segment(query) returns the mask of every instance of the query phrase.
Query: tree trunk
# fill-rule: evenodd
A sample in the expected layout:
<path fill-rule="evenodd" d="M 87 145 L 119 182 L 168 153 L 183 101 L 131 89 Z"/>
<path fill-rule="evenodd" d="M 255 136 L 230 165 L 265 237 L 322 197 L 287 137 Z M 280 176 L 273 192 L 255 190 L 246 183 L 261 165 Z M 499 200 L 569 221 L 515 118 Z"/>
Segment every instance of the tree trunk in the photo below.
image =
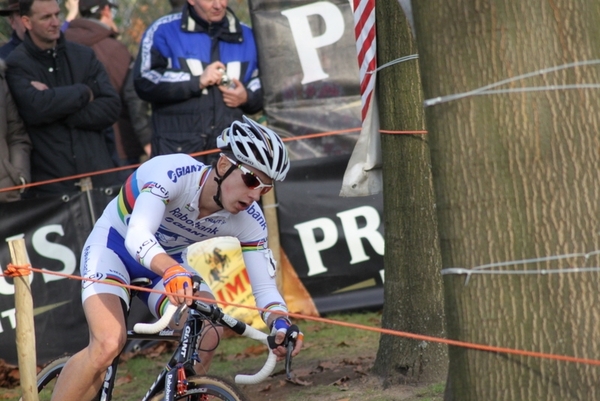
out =
<path fill-rule="evenodd" d="M 385 237 L 386 248 L 384 259 L 385 272 L 384 303 L 382 324 L 385 328 L 432 336 L 445 337 L 442 278 L 440 274 L 441 264 L 430 164 L 429 150 L 426 135 L 384 134 L 382 138 L 383 164 Z M 386 384 L 442 381 L 446 376 L 448 359 L 446 346 L 439 343 L 431 343 L 389 335 L 382 335 L 373 371 L 385 379 Z M 380 112 L 380 122 L 382 130 L 424 130 L 423 100 L 417 60 L 411 60 L 387 68 L 378 73 L 377 84 Z M 397 58 L 416 54 L 416 49 L 410 26 L 397 0 L 383 0 L 376 3 L 377 20 L 378 64 L 382 65 Z"/>
<path fill-rule="evenodd" d="M 426 121 L 429 130 L 443 268 L 473 268 L 505 274 L 463 276 L 454 274 L 444 275 L 445 300 L 448 336 L 453 339 L 508 348 L 595 359 L 600 355 L 600 273 L 573 270 L 572 267 L 599 267 L 597 255 L 573 256 L 529 263 L 507 263 L 527 259 L 591 252 L 598 249 L 600 183 L 598 122 L 600 94 L 597 89 L 548 90 L 502 93 L 457 98 L 426 108 Z M 600 40 L 597 30 L 600 19 L 600 4 L 595 0 L 536 2 L 517 0 L 474 1 L 460 0 L 420 0 L 413 5 L 425 99 L 467 92 L 509 78 L 571 62 L 598 59 Z M 451 347 L 446 400 L 600 400 L 599 366 Z M 600 82 L 599 67 L 590 66 L 540 74 L 496 88 L 504 89 Z M 569 273 L 551 273 L 548 269 L 567 269 Z M 483 267 L 496 262 L 502 266 Z"/>

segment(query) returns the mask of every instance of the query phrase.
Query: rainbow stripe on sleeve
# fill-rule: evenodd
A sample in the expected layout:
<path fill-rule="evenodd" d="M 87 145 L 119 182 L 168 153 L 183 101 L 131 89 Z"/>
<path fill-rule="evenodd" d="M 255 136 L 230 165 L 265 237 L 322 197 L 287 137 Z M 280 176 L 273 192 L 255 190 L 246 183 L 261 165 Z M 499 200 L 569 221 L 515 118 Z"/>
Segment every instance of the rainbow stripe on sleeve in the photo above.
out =
<path fill-rule="evenodd" d="M 263 250 L 267 249 L 265 240 L 258 240 L 260 241 L 248 242 L 240 243 L 242 251 L 243 252 L 262 250 Z"/>
<path fill-rule="evenodd" d="M 137 180 L 136 177 L 138 172 L 133 172 L 128 178 L 122 187 L 118 197 L 118 211 L 120 218 L 123 222 L 126 222 L 126 216 L 129 216 L 133 210 L 136 198 L 139 196 L 140 192 L 136 184 Z"/>

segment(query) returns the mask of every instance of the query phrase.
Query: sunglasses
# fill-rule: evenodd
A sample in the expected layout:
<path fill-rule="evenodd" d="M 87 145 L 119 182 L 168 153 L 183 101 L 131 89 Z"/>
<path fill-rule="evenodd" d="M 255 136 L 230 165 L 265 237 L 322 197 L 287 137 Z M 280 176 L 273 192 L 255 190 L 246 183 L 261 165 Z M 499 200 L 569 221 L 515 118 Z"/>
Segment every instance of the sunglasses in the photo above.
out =
<path fill-rule="evenodd" d="M 244 183 L 249 189 L 253 190 L 261 188 L 261 195 L 263 195 L 270 191 L 273 187 L 273 184 L 266 184 L 262 182 L 258 176 L 253 172 L 239 163 L 222 154 L 224 156 L 234 165 L 236 165 L 242 172 L 242 179 Z"/>

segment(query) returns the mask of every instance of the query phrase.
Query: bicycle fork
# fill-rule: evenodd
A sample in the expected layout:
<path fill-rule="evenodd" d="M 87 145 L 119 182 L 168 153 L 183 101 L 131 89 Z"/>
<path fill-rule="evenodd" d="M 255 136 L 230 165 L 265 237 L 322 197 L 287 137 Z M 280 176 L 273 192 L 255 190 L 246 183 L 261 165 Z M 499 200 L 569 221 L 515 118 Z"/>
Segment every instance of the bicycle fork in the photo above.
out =
<path fill-rule="evenodd" d="M 119 355 L 113 361 L 113 363 L 108 368 L 105 374 L 103 384 L 100 390 L 98 399 L 101 401 L 110 401 L 115 382 L 117 367 L 119 360 Z"/>
<path fill-rule="evenodd" d="M 176 395 L 186 393 L 188 384 L 186 372 L 187 368 L 193 371 L 193 363 L 195 356 L 194 354 L 196 346 L 194 333 L 197 327 L 192 328 L 191 325 L 185 325 L 183 330 L 180 344 L 176 353 L 174 364 L 169 365 L 171 368 L 166 375 L 165 380 L 165 400 L 174 400 Z M 198 322 L 194 322 L 195 327 Z"/>

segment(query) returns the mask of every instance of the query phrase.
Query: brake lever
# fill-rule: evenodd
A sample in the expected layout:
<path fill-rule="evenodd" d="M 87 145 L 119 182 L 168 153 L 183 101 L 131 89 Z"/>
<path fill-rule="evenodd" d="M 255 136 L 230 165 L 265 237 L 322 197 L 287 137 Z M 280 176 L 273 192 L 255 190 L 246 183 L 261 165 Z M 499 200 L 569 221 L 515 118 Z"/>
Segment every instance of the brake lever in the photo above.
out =
<path fill-rule="evenodd" d="M 288 380 L 292 380 L 291 370 L 292 358 L 292 353 L 295 347 L 299 332 L 299 329 L 297 325 L 291 325 L 287 330 L 283 345 L 286 349 L 286 357 L 285 362 L 286 376 Z"/>
<path fill-rule="evenodd" d="M 184 303 L 179 306 L 174 314 L 173 320 L 174 320 L 176 326 L 179 326 L 182 315 L 187 306 L 185 303 Z"/>

